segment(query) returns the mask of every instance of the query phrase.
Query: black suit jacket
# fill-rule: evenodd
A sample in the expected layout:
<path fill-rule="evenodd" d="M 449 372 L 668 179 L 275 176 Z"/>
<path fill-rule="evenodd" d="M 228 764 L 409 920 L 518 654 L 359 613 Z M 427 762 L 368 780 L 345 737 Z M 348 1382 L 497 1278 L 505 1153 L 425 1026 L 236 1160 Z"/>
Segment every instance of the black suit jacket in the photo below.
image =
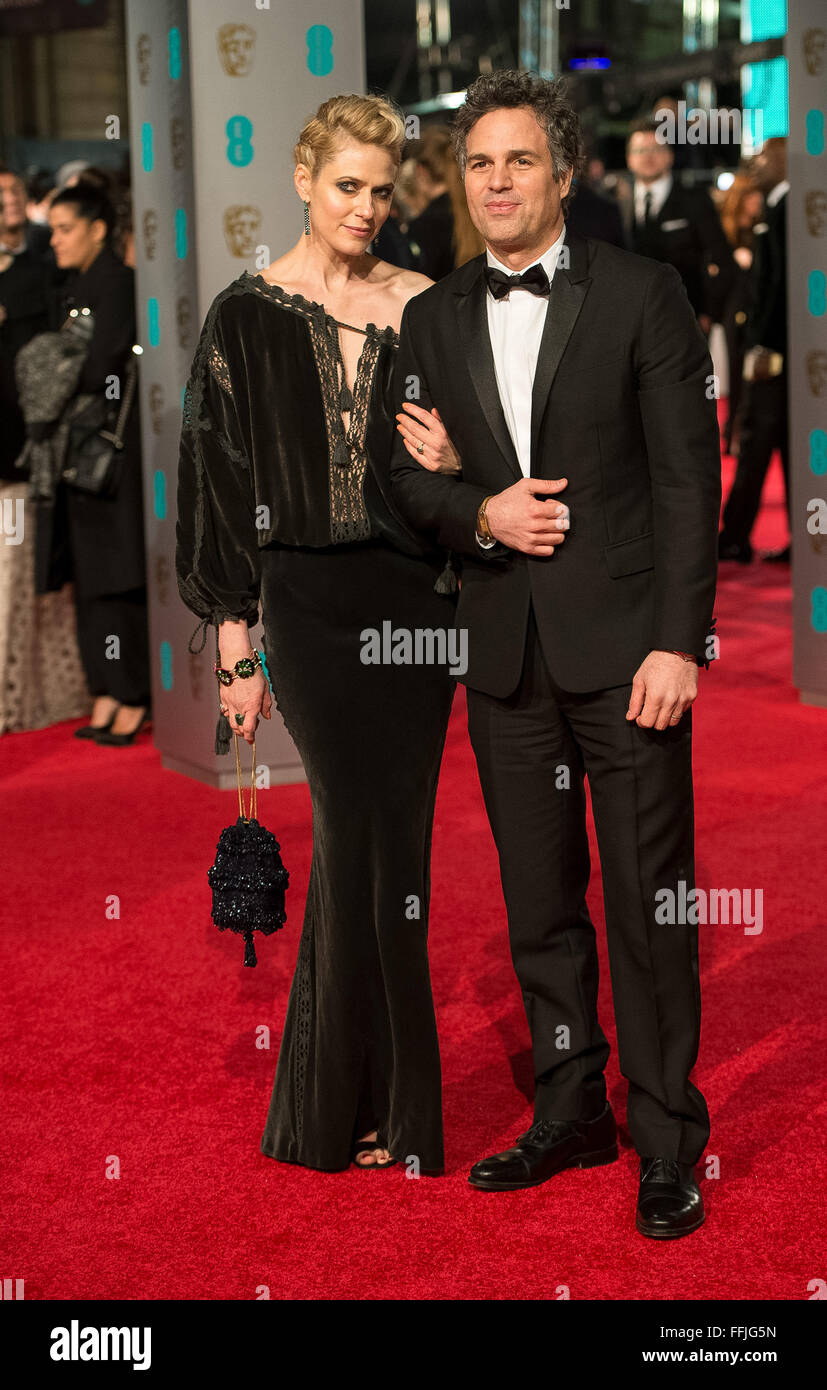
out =
<path fill-rule="evenodd" d="M 745 347 L 761 346 L 786 355 L 787 343 L 786 219 L 787 196 L 785 193 L 772 208 L 767 207 L 763 218 L 754 229 L 754 252 L 750 275 L 750 300 L 745 331 Z"/>
<path fill-rule="evenodd" d="M 586 183 L 576 185 L 567 214 L 567 225 L 569 229 L 577 231 L 581 236 L 599 239 L 621 247 L 625 244 L 624 228 L 621 214 L 618 204 L 613 200 L 598 193 Z"/>
<path fill-rule="evenodd" d="M 630 219 L 628 226 L 629 247 L 632 251 L 673 265 L 681 276 L 695 314 L 705 313 L 715 322 L 721 321 L 724 304 L 732 283 L 735 265 L 730 247 L 713 203 L 704 189 L 683 187 L 675 181 L 663 206 L 647 228 L 635 222 L 633 201 L 627 206 Z"/>
<path fill-rule="evenodd" d="M 554 275 L 533 386 L 531 476 L 566 479 L 571 525 L 565 541 L 550 557 L 529 557 L 500 545 L 486 553 L 475 542 L 476 514 L 481 501 L 523 477 L 499 399 L 487 322 L 482 255 L 408 302 L 403 316 L 396 368 L 397 398 L 437 407 L 462 461 L 462 477 L 431 473 L 412 459 L 397 435 L 390 467 L 397 504 L 413 523 L 464 558 L 456 624 L 469 632 L 469 665 L 463 683 L 501 698 L 512 692 L 520 680 L 529 607 L 532 602 L 553 676 L 565 689 L 582 692 L 626 684 L 650 649 L 677 649 L 703 655 L 715 594 L 720 483 L 719 437 L 709 352 L 675 270 L 600 242 L 567 233 L 569 264 Z"/>

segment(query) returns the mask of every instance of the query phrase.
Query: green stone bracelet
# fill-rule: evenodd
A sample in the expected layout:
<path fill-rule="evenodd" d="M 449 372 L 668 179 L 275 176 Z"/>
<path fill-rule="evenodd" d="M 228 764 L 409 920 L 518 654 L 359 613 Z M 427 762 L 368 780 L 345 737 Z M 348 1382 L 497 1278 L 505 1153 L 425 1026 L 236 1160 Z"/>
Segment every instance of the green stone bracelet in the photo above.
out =
<path fill-rule="evenodd" d="M 228 686 L 237 678 L 249 678 L 261 665 L 261 660 L 258 651 L 253 651 L 249 657 L 242 658 L 237 662 L 232 670 L 224 669 L 216 662 L 214 666 L 214 671 L 220 683 Z"/>

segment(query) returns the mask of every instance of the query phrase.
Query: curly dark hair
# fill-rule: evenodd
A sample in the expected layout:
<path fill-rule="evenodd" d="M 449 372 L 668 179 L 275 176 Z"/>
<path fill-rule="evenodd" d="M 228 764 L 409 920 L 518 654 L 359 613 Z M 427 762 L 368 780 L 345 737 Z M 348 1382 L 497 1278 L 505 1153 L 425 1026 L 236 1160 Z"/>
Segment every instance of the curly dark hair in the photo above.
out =
<path fill-rule="evenodd" d="M 457 109 L 452 128 L 452 143 L 461 174 L 465 173 L 467 139 L 471 129 L 480 118 L 492 111 L 504 108 L 530 107 L 546 133 L 555 178 L 558 182 L 570 170 L 574 179 L 581 169 L 584 157 L 579 118 L 568 96 L 564 79 L 547 80 L 532 72 L 507 69 L 480 76 L 467 88 L 463 104 Z M 562 200 L 564 214 L 572 192 Z"/>

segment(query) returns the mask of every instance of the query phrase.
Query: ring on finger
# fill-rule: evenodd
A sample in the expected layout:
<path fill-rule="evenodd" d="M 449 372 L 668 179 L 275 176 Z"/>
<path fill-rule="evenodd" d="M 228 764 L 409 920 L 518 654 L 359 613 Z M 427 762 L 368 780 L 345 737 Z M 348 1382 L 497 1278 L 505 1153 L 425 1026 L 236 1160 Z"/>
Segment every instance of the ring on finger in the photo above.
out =
<path fill-rule="evenodd" d="M 419 455 L 424 454 L 424 445 L 421 441 L 416 444 L 416 450 Z"/>

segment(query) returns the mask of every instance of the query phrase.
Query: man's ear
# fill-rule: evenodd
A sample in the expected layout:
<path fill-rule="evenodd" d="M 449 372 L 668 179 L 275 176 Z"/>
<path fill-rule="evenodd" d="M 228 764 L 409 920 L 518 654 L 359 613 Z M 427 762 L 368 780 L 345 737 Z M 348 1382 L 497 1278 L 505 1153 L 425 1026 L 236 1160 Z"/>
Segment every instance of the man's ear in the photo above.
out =
<path fill-rule="evenodd" d="M 566 174 L 562 176 L 559 182 L 559 191 L 561 199 L 566 197 L 571 187 L 573 176 L 573 170 L 569 169 Z"/>

